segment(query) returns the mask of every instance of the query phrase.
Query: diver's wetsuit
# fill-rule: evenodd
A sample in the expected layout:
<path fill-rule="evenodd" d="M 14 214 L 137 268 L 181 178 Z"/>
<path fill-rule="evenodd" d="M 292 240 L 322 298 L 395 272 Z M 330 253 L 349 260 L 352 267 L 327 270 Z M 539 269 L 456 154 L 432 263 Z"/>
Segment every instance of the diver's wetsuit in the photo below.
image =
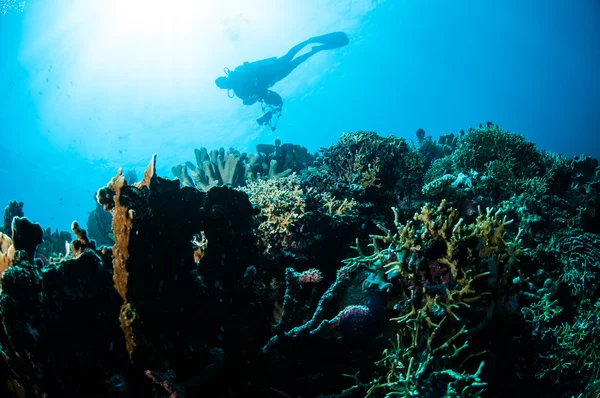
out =
<path fill-rule="evenodd" d="M 311 38 L 293 47 L 282 57 L 274 57 L 250 63 L 246 62 L 238 67 L 233 71 L 226 69 L 228 85 L 235 95 L 241 99 L 245 105 L 251 105 L 257 102 L 261 102 L 265 114 L 256 121 L 263 125 L 269 124 L 274 130 L 283 105 L 282 97 L 269 88 L 287 76 L 298 66 L 313 55 L 321 51 L 345 46 L 350 41 L 344 32 L 336 32 L 325 35 Z M 306 45 L 315 43 L 322 44 L 314 47 L 308 52 L 300 56 L 295 57 Z M 274 118 L 274 124 L 270 123 Z"/>
<path fill-rule="evenodd" d="M 277 66 L 278 58 L 270 58 L 265 60 L 249 63 L 245 63 L 234 70 L 229 72 L 228 76 L 232 84 L 234 94 L 239 98 L 243 100 L 244 105 L 252 105 L 258 101 L 274 107 L 283 107 L 283 100 L 277 93 L 269 89 L 278 81 L 277 74 L 278 68 Z"/>

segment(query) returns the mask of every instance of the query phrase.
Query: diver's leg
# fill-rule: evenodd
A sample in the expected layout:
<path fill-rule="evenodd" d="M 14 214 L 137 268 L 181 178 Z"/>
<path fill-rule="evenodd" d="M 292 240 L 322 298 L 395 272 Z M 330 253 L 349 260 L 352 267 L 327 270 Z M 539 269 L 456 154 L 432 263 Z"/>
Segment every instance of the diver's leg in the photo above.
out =
<path fill-rule="evenodd" d="M 307 44 L 319 43 L 322 45 L 312 48 L 320 50 L 331 49 L 341 47 L 346 45 L 350 42 L 348 36 L 342 32 L 334 32 L 328 34 L 312 37 L 294 46 L 283 56 L 278 59 L 290 62 L 293 60 L 295 55 L 303 49 Z M 315 53 L 313 53 L 299 62 L 301 63 L 309 57 Z"/>
<path fill-rule="evenodd" d="M 280 81 L 286 77 L 297 67 L 302 63 L 322 49 L 312 48 L 314 49 L 306 53 L 291 60 L 288 60 L 281 58 L 278 59 L 276 65 L 273 65 L 273 76 L 272 80 L 274 83 Z"/>
<path fill-rule="evenodd" d="M 313 43 L 321 43 L 321 46 L 315 47 L 322 50 L 325 49 L 332 49 L 342 47 L 349 43 L 349 39 L 347 35 L 343 32 L 334 32 L 327 34 L 323 35 L 314 37 L 307 40 L 308 42 Z"/>
<path fill-rule="evenodd" d="M 320 51 L 344 46 L 349 43 L 348 36 L 342 32 L 335 32 L 324 35 L 313 37 L 306 40 L 293 47 L 286 55 L 277 59 L 277 61 L 273 66 L 274 73 L 273 84 L 288 76 L 292 71 L 302 63 Z M 313 47 L 309 52 L 297 57 L 294 56 L 303 49 L 307 44 L 320 43 L 321 45 Z"/>
<path fill-rule="evenodd" d="M 322 50 L 319 45 L 319 47 L 314 48 L 310 51 L 294 59 L 289 63 L 290 65 L 290 72 L 308 59 Z"/>
<path fill-rule="evenodd" d="M 309 39 L 298 44 L 293 47 L 283 56 L 278 59 L 282 61 L 288 62 L 292 61 L 292 60 L 296 54 L 302 50 L 306 45 L 313 43 L 310 39 Z"/>
<path fill-rule="evenodd" d="M 277 74 L 275 80 L 279 81 L 286 77 L 297 67 L 302 63 L 323 49 L 319 47 L 315 47 L 310 51 L 289 61 L 285 62 L 286 61 L 280 59 L 278 63 L 280 66 Z"/>

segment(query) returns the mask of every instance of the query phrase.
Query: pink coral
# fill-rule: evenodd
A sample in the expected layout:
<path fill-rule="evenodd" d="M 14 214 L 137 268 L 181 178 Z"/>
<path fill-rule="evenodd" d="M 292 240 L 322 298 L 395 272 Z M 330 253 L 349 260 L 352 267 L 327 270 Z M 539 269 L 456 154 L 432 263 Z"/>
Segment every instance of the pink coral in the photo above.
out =
<path fill-rule="evenodd" d="M 350 305 L 345 308 L 334 318 L 329 322 L 332 328 L 338 328 L 342 322 L 360 317 L 368 316 L 370 313 L 370 309 L 363 305 Z"/>
<path fill-rule="evenodd" d="M 310 269 L 305 271 L 300 274 L 299 278 L 299 282 L 303 284 L 306 283 L 317 283 L 321 282 L 322 278 L 322 274 L 321 273 L 318 269 L 312 268 Z"/>

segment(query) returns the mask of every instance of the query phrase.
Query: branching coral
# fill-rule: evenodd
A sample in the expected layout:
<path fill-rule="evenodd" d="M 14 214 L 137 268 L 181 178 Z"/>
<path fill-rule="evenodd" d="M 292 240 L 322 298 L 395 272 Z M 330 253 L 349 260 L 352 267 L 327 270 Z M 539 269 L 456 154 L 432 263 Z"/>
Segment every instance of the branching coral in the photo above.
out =
<path fill-rule="evenodd" d="M 342 267 L 337 273 L 334 281 L 321 297 L 314 311 L 308 320 L 300 325 L 293 326 L 297 314 L 298 300 L 297 296 L 305 284 L 318 283 L 322 280 L 317 270 L 309 270 L 302 273 L 297 272 L 291 268 L 286 269 L 286 289 L 283 306 L 283 313 L 275 328 L 275 334 L 263 348 L 263 352 L 270 352 L 280 345 L 296 340 L 318 337 L 323 339 L 335 337 L 336 331 L 358 320 L 359 324 L 372 314 L 370 309 L 362 305 L 348 305 L 332 318 L 327 320 L 326 315 L 334 300 L 346 290 L 351 283 L 350 270 L 346 267 Z M 313 277 L 317 272 L 317 278 Z"/>
<path fill-rule="evenodd" d="M 260 209 L 260 222 L 256 234 L 265 251 L 279 250 L 289 246 L 297 223 L 303 218 L 306 204 L 305 193 L 295 175 L 294 173 L 289 177 L 254 181 L 239 189 L 247 194 L 251 202 Z"/>
<path fill-rule="evenodd" d="M 534 143 L 526 140 L 524 136 L 504 130 L 490 122 L 474 128 L 454 139 L 455 149 L 449 152 L 446 156 L 435 161 L 425 175 L 423 193 L 430 198 L 441 198 L 444 194 L 444 187 L 448 187 L 450 180 L 449 174 L 456 175 L 463 173 L 474 177 L 472 190 L 474 194 L 497 200 L 505 200 L 516 194 L 524 193 L 538 197 L 548 193 L 566 189 L 563 181 L 568 180 L 572 169 L 572 162 L 563 157 L 552 155 L 537 149 Z"/>
<path fill-rule="evenodd" d="M 405 139 L 392 136 L 388 137 L 382 137 L 373 132 L 358 131 L 344 134 L 336 145 L 324 150 L 324 169 L 335 179 L 348 184 L 360 186 L 364 188 L 391 188 L 398 187 L 407 190 L 411 188 L 409 182 L 420 178 L 425 161 L 425 157 L 417 150 L 409 146 Z"/>
<path fill-rule="evenodd" d="M 566 282 L 574 296 L 579 296 L 591 290 L 597 278 L 598 267 L 600 269 L 600 236 L 596 234 L 586 233 L 581 232 L 576 234 L 570 233 L 560 237 L 557 243 L 557 250 L 561 258 L 564 268 L 560 276 L 560 281 Z"/>
<path fill-rule="evenodd" d="M 244 187 L 237 188 L 248 195 L 252 204 L 261 210 L 257 218 L 259 222 L 255 232 L 261 251 L 268 253 L 274 253 L 288 248 L 296 243 L 296 234 L 302 231 L 309 204 L 311 204 L 311 212 L 316 212 L 327 215 L 335 224 L 357 216 L 359 203 L 352 198 L 337 199 L 328 192 L 317 192 L 311 188 L 304 189 L 298 177 L 295 173 L 290 176 L 281 178 L 262 179 L 251 181 Z"/>
<path fill-rule="evenodd" d="M 536 357 L 537 367 L 536 378 L 550 381 L 556 384 L 586 384 L 593 381 L 600 373 L 600 301 L 593 301 L 585 298 L 578 306 L 578 314 L 573 321 L 559 324 L 551 328 L 547 327 L 549 319 L 554 318 L 556 312 L 561 310 L 554 302 L 550 304 L 556 307 L 553 311 L 543 310 L 534 320 L 543 324 L 547 328 L 542 329 L 541 341 L 545 343 L 546 348 L 537 353 Z"/>
<path fill-rule="evenodd" d="M 541 290 L 541 297 L 532 297 L 532 302 L 521 310 L 524 318 L 531 326 L 531 334 L 536 346 L 535 360 L 536 378 L 550 382 L 562 389 L 573 391 L 593 382 L 600 374 L 600 303 L 597 299 L 598 279 L 597 269 L 600 264 L 600 247 L 598 235 L 572 230 L 549 241 L 548 252 L 553 253 L 561 266 L 552 273 L 552 278 L 547 278 Z"/>
<path fill-rule="evenodd" d="M 388 288 L 393 286 L 401 301 L 397 308 L 400 313 L 391 320 L 399 324 L 399 332 L 395 344 L 384 353 L 384 358 L 378 363 L 387 366 L 388 372 L 374 381 L 370 392 L 382 388 L 399 396 L 412 396 L 428 388 L 435 388 L 436 381 L 427 376 L 434 372 L 441 376 L 459 375 L 455 372 L 469 360 L 484 354 L 485 350 L 475 351 L 468 346 L 471 332 L 480 328 L 485 321 L 475 316 L 474 305 L 486 306 L 486 299 L 497 289 L 512 282 L 512 266 L 522 252 L 519 233 L 510 241 L 505 241 L 505 228 L 512 223 L 491 209 L 481 212 L 473 222 L 465 224 L 457 211 L 443 202 L 436 208 L 426 205 L 414 216 L 414 220 L 402 225 L 394 208 L 396 233 L 380 225 L 385 235 L 373 235 L 370 246 L 374 253 L 366 256 L 357 245 L 359 256 L 344 261 L 352 269 L 365 268 L 382 278 L 383 269 L 387 275 Z M 469 378 L 470 393 L 463 396 L 475 396 L 485 385 L 476 376 Z"/>
<path fill-rule="evenodd" d="M 342 200 L 337 199 L 328 192 L 320 193 L 320 198 L 322 205 L 330 216 L 335 216 L 352 215 L 356 214 L 358 205 L 357 201 L 352 198 L 350 200 L 346 199 Z"/>

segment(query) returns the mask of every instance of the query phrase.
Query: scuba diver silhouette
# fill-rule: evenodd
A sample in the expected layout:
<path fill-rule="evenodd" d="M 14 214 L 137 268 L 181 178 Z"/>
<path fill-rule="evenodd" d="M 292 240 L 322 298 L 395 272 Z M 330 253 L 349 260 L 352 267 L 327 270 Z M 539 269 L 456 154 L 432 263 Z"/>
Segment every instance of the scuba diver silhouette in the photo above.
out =
<path fill-rule="evenodd" d="M 227 89 L 229 97 L 233 99 L 234 95 L 243 100 L 243 104 L 248 106 L 260 101 L 264 114 L 256 120 L 259 125 L 269 125 L 274 132 L 283 106 L 283 101 L 280 95 L 268 89 L 287 76 L 297 67 L 306 60 L 320 51 L 342 47 L 348 44 L 349 40 L 346 34 L 342 32 L 335 32 L 324 35 L 310 38 L 294 46 L 282 57 L 274 57 L 252 62 L 246 62 L 232 70 L 224 68 L 225 76 L 218 77 L 215 82 L 220 89 Z M 295 58 L 296 54 L 309 44 L 321 44 L 312 47 L 310 51 Z"/>

